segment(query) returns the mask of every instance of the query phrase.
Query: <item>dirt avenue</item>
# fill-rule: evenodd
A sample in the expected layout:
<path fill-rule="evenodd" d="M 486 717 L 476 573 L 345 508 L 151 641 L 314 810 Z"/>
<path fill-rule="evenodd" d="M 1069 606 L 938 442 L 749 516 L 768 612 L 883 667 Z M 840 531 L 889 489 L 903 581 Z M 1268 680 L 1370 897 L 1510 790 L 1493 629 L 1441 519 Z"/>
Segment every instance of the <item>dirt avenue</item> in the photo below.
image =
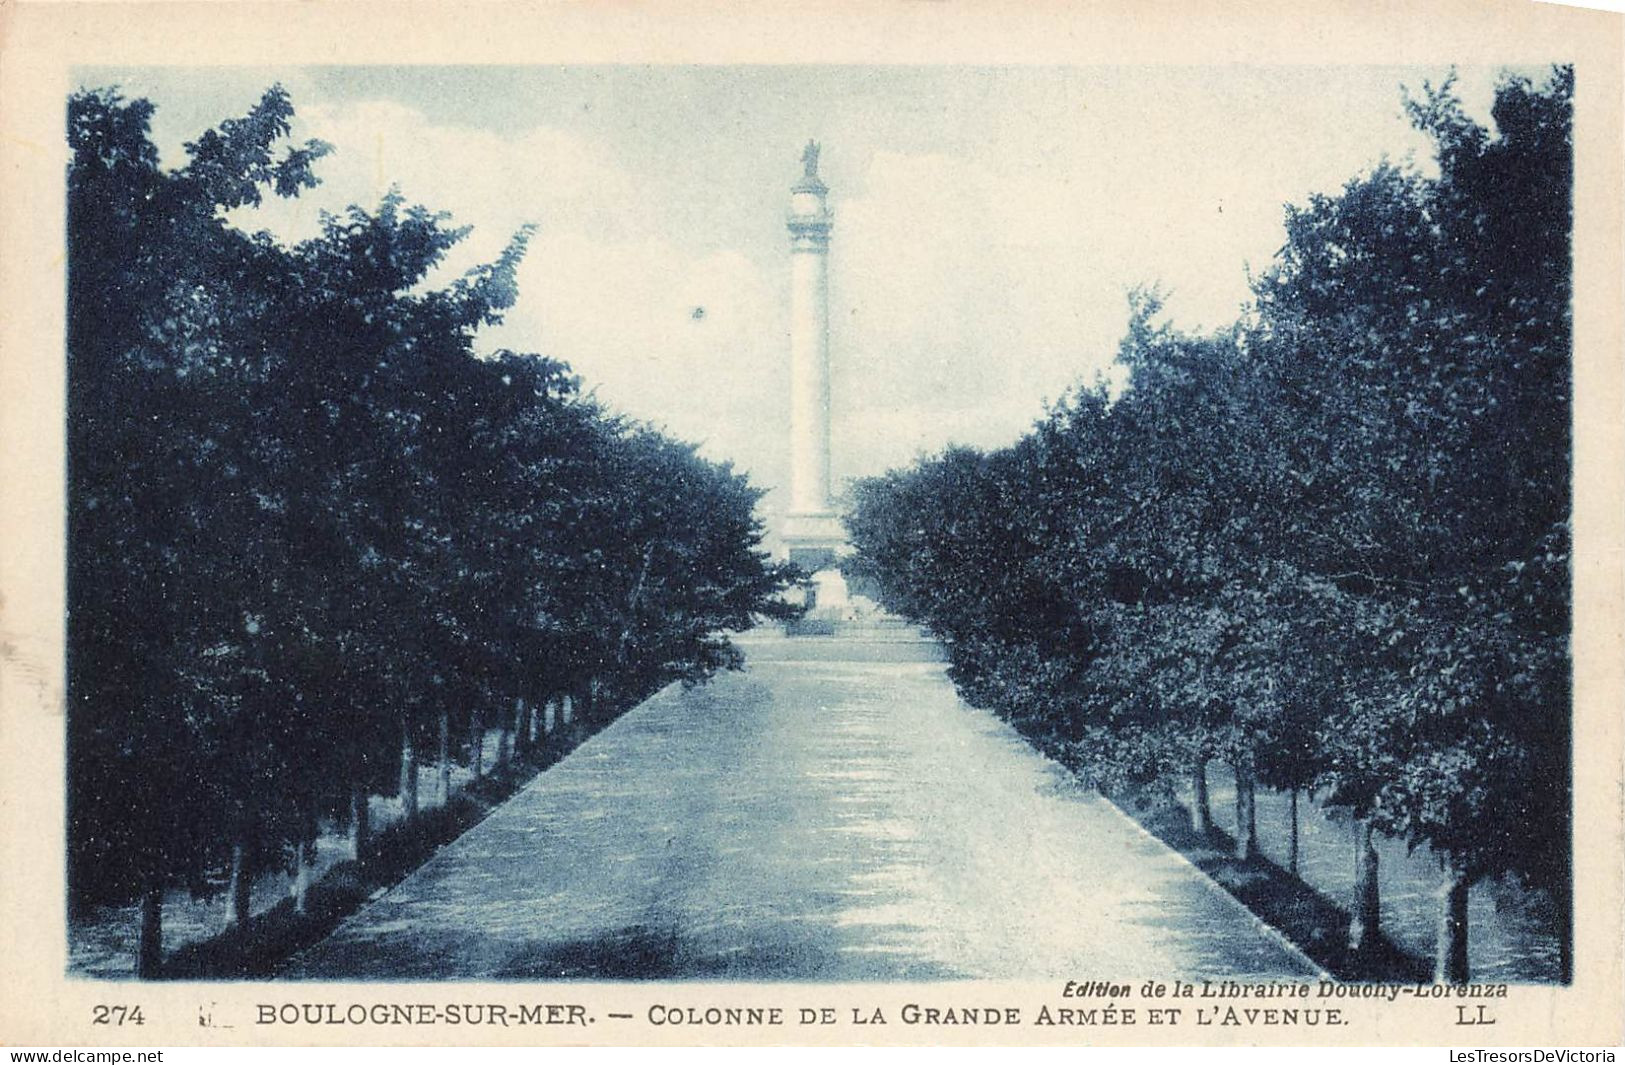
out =
<path fill-rule="evenodd" d="M 668 979 L 688 977 L 835 980 L 1070 977 L 1091 972 L 1122 978 L 1188 973 L 1250 982 L 1312 979 L 1314 970 L 1187 863 L 1035 753 L 1001 722 L 960 702 L 938 661 L 901 661 L 883 645 L 780 638 L 748 642 L 749 668 L 689 691 L 672 687 L 614 723 L 292 964 L 290 976 L 317 979 Z"/>

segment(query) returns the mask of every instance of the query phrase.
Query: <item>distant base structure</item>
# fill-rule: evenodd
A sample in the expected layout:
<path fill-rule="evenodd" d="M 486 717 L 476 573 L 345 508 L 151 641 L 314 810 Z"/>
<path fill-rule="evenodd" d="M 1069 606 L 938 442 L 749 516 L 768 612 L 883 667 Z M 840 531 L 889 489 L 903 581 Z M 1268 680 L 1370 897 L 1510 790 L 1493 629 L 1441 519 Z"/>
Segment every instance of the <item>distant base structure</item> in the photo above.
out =
<path fill-rule="evenodd" d="M 801 619 L 785 623 L 784 632 L 787 636 L 814 636 L 915 641 L 927 639 L 913 623 L 889 613 L 867 594 L 871 590 L 861 578 L 849 581 L 840 568 L 841 560 L 850 553 L 849 548 L 826 546 L 791 547 L 788 560 L 810 575 L 808 585 L 789 594 L 790 601 L 808 607 Z"/>
<path fill-rule="evenodd" d="M 815 643 L 832 642 L 844 644 L 886 646 L 894 648 L 882 657 L 901 653 L 904 661 L 946 661 L 945 654 L 940 644 L 918 625 L 889 613 L 864 596 L 851 595 L 837 606 L 828 602 L 813 608 L 799 620 L 755 630 L 743 637 L 744 645 L 755 646 L 762 642 Z"/>

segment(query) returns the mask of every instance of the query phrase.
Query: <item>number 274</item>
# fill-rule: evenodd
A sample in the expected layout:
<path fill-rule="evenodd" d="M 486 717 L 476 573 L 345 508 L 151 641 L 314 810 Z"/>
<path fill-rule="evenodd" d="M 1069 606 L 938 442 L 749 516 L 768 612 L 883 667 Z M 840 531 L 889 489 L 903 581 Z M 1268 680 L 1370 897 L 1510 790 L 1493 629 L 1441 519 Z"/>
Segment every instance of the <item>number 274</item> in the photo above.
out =
<path fill-rule="evenodd" d="M 135 1025 L 145 1024 L 140 1006 L 110 1005 L 94 1005 L 93 1010 L 93 1024 L 121 1026 L 126 1024 Z"/>

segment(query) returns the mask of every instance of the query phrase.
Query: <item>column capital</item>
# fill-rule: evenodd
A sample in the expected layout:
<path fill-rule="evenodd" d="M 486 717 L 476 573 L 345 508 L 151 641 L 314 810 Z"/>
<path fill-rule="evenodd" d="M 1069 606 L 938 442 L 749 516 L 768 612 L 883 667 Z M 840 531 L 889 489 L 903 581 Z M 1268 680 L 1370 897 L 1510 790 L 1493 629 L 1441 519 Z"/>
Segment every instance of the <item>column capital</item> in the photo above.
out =
<path fill-rule="evenodd" d="M 834 220 L 830 213 L 821 207 L 815 212 L 792 211 L 785 217 L 793 251 L 821 251 L 827 248 Z"/>

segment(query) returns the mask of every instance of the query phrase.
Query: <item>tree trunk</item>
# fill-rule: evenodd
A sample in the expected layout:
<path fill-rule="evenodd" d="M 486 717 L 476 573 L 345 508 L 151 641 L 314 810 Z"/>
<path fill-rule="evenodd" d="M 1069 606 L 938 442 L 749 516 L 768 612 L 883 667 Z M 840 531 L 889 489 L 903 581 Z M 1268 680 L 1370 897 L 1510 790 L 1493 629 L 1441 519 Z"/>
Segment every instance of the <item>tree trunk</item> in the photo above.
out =
<path fill-rule="evenodd" d="M 568 693 L 561 698 L 560 720 L 563 725 L 568 725 L 572 723 L 574 715 L 573 696 Z"/>
<path fill-rule="evenodd" d="M 498 744 L 495 760 L 496 766 L 505 766 L 510 762 L 513 751 L 513 722 L 510 716 L 499 713 Z"/>
<path fill-rule="evenodd" d="M 438 782 L 440 799 L 443 806 L 449 803 L 451 788 L 451 763 L 449 710 L 443 705 L 439 713 L 438 756 Z"/>
<path fill-rule="evenodd" d="M 544 734 L 552 734 L 558 726 L 558 715 L 559 699 L 551 698 L 545 702 L 543 713 L 542 726 Z"/>
<path fill-rule="evenodd" d="M 470 735 L 469 739 L 470 765 L 472 776 L 477 780 L 481 778 L 484 770 L 483 761 L 484 736 L 485 734 L 480 709 L 476 706 L 470 710 Z"/>
<path fill-rule="evenodd" d="M 230 876 L 227 893 L 227 927 L 242 927 L 250 918 L 252 877 L 250 872 L 249 849 L 246 831 L 239 831 L 237 838 L 232 842 Z"/>
<path fill-rule="evenodd" d="M 314 876 L 318 828 L 314 811 L 308 807 L 300 811 L 299 836 L 295 846 L 295 864 L 290 889 L 295 911 L 302 914 L 306 912 L 308 895 Z"/>
<path fill-rule="evenodd" d="M 1349 948 L 1356 952 L 1367 951 L 1374 945 L 1380 932 L 1380 895 L 1378 879 L 1378 857 L 1374 843 L 1374 832 L 1368 822 L 1361 821 L 1357 824 L 1355 857 L 1356 867 L 1353 904 L 1349 934 Z"/>
<path fill-rule="evenodd" d="M 353 859 L 358 860 L 365 858 L 370 842 L 370 811 L 368 790 L 363 784 L 352 784 L 350 797 L 351 845 Z"/>
<path fill-rule="evenodd" d="M 1206 773 L 1206 759 L 1199 756 L 1195 762 L 1193 770 L 1193 798 L 1191 810 L 1191 825 L 1193 830 L 1200 835 L 1206 835 L 1211 831 L 1212 823 L 1211 804 Z"/>
<path fill-rule="evenodd" d="M 398 796 L 402 804 L 403 818 L 407 821 L 413 820 L 418 812 L 418 782 L 419 768 L 415 748 L 411 734 L 410 724 L 403 728 L 403 735 Z"/>
<path fill-rule="evenodd" d="M 1236 812 L 1235 858 L 1239 861 L 1250 861 L 1258 855 L 1258 841 L 1256 827 L 1255 783 L 1250 772 L 1237 767 L 1235 771 L 1236 790 L 1235 794 Z"/>
<path fill-rule="evenodd" d="M 302 914 L 306 912 L 309 891 L 313 877 L 315 854 L 315 839 L 303 839 L 296 844 L 295 867 L 290 892 L 293 899 L 295 912 Z"/>
<path fill-rule="evenodd" d="M 513 722 L 513 756 L 517 759 L 523 756 L 528 750 L 527 735 L 527 728 L 528 718 L 526 701 L 522 698 L 517 698 L 515 702 Z"/>
<path fill-rule="evenodd" d="M 162 918 L 163 890 L 160 880 L 155 877 L 147 883 L 141 898 L 136 967 L 136 976 L 140 979 L 154 979 L 159 975 L 162 959 Z"/>
<path fill-rule="evenodd" d="M 293 902 L 295 912 L 302 914 L 305 910 L 305 898 L 308 886 L 304 857 L 304 845 L 302 840 L 295 842 L 293 864 L 288 876 L 288 893 Z"/>
<path fill-rule="evenodd" d="M 1469 925 L 1468 906 L 1470 881 L 1454 862 L 1447 860 L 1444 867 L 1444 882 L 1441 893 L 1440 922 L 1436 941 L 1434 975 L 1435 982 L 1443 984 L 1466 984 L 1469 974 L 1468 949 L 1468 933 Z"/>
<path fill-rule="evenodd" d="M 1573 983 L 1574 963 L 1573 882 L 1571 869 L 1562 872 L 1553 891 L 1559 948 L 1559 981 L 1565 985 Z"/>
<path fill-rule="evenodd" d="M 1300 847 L 1299 808 L 1299 789 L 1293 788 L 1290 792 L 1289 817 L 1289 836 L 1288 847 L 1289 871 L 1296 876 L 1299 872 Z"/>

